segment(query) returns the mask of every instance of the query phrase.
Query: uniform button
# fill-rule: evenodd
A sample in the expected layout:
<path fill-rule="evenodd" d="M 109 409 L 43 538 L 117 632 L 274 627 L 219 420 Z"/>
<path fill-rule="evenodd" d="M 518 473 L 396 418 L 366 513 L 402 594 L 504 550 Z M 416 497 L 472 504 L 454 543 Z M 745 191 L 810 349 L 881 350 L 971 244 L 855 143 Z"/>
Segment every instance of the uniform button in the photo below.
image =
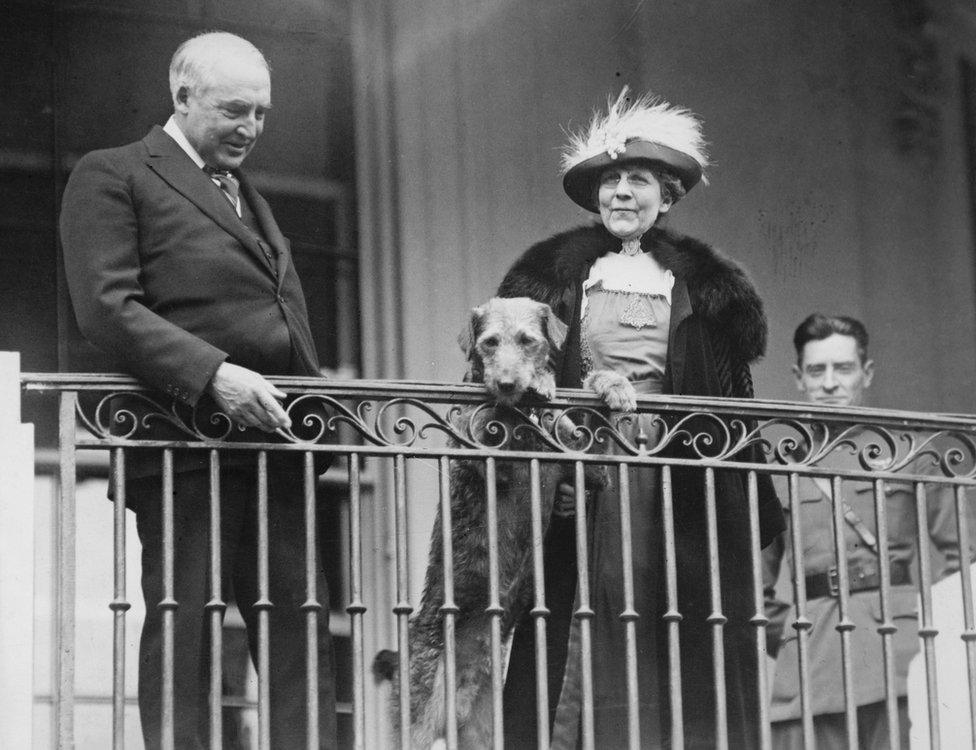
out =
<path fill-rule="evenodd" d="M 283 304 L 284 302 L 285 301 L 283 296 L 279 294 L 278 296 L 277 294 L 277 300 L 278 302 Z"/>

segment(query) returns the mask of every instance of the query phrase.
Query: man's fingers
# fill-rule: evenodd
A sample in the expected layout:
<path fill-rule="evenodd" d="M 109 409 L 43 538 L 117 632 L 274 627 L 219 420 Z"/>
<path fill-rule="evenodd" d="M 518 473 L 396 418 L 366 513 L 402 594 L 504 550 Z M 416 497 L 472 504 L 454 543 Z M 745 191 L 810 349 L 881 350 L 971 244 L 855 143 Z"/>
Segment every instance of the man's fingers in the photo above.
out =
<path fill-rule="evenodd" d="M 217 371 L 212 381 L 212 390 L 223 411 L 238 424 L 247 427 L 255 427 L 271 433 L 278 428 L 290 428 L 291 420 L 277 399 L 284 399 L 286 394 L 266 380 L 263 376 L 251 370 L 224 362 Z"/>
<path fill-rule="evenodd" d="M 273 432 L 279 425 L 275 422 L 261 405 L 255 405 L 250 408 L 241 412 L 239 419 L 245 426 L 259 429 L 266 432 Z"/>
<path fill-rule="evenodd" d="M 274 392 L 281 392 L 272 386 L 269 391 L 260 394 L 259 399 L 263 411 L 262 415 L 263 421 L 269 431 L 282 427 L 287 428 L 291 426 L 291 421 L 281 404 L 277 401 L 273 395 Z"/>

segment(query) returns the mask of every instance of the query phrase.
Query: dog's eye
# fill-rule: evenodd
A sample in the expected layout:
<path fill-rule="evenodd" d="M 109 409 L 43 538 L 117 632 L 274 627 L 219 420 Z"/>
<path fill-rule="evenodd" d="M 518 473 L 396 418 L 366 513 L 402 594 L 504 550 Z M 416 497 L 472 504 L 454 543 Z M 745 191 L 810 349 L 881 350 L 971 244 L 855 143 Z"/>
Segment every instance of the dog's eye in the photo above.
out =
<path fill-rule="evenodd" d="M 524 347 L 528 347 L 536 345 L 541 341 L 527 334 L 523 333 L 518 336 L 517 341 L 518 345 Z"/>
<path fill-rule="evenodd" d="M 489 336 L 482 339 L 479 343 L 481 347 L 490 349 L 498 346 L 499 340 L 497 336 Z"/>

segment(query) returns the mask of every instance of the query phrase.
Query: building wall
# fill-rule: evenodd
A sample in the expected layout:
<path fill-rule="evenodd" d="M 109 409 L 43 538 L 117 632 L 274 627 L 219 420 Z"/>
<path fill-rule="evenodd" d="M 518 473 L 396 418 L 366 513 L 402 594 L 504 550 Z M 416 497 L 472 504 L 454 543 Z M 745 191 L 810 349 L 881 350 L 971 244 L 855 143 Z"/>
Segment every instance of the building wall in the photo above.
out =
<path fill-rule="evenodd" d="M 715 161 L 710 186 L 694 190 L 671 214 L 671 226 L 717 245 L 749 268 L 767 303 L 771 332 L 769 354 L 755 369 L 759 396 L 793 398 L 791 337 L 795 325 L 814 309 L 862 317 L 873 336 L 872 353 L 880 367 L 873 394 L 874 406 L 972 412 L 976 404 L 970 385 L 976 361 L 976 329 L 971 198 L 967 192 L 957 61 L 974 48 L 973 13 L 962 8 L 925 19 L 923 3 L 870 0 L 862 3 L 826 2 L 813 13 L 807 3 L 709 0 L 681 3 L 492 2 L 416 0 L 393 5 L 373 4 L 383 19 L 389 80 L 383 98 L 393 122 L 383 136 L 392 140 L 399 246 L 390 248 L 399 270 L 397 296 L 384 302 L 399 308 L 400 361 L 380 374 L 455 380 L 465 367 L 454 340 L 469 308 L 490 296 L 507 267 L 522 249 L 547 235 L 590 219 L 563 195 L 556 167 L 563 126 L 585 124 L 590 110 L 626 83 L 639 91 L 652 90 L 701 114 Z M 935 62 L 916 52 L 929 39 L 936 45 Z M 378 189 L 361 178 L 360 194 Z M 363 213 L 361 222 L 377 222 L 377 214 Z M 369 135 L 360 135 L 360 146 L 370 149 Z"/>
<path fill-rule="evenodd" d="M 958 60 L 976 56 L 976 12 L 961 2 L 938 5 L 938 15 L 916 0 L 827 1 L 815 7 L 798 1 L 692 0 L 680 3 L 594 3 L 583 0 L 410 0 L 394 3 L 366 0 L 353 5 L 359 222 L 365 376 L 458 381 L 466 367 L 455 340 L 472 307 L 491 297 L 506 269 L 528 245 L 592 218 L 563 195 L 557 163 L 565 126 L 577 127 L 623 85 L 657 93 L 702 115 L 715 162 L 708 187 L 698 187 L 670 213 L 670 226 L 718 246 L 748 267 L 766 303 L 770 326 L 769 354 L 753 370 L 759 397 L 794 399 L 792 332 L 813 311 L 859 316 L 868 326 L 878 371 L 870 398 L 873 406 L 947 412 L 976 412 L 976 298 L 973 231 L 974 197 L 968 190 Z M 410 589 L 420 594 L 436 497 L 436 468 L 409 477 Z M 391 510 L 376 535 L 378 560 L 394 556 Z M 377 592 L 379 602 L 395 600 L 393 590 Z"/>

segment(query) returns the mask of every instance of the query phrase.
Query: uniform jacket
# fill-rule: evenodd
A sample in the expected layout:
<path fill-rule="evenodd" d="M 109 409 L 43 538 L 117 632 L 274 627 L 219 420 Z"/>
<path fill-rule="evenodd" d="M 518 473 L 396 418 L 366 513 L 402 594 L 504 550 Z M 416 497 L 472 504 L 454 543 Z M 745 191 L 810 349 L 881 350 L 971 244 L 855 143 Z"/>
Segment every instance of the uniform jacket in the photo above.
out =
<path fill-rule="evenodd" d="M 318 363 L 308 322 L 305 300 L 288 246 L 265 201 L 238 170 L 242 198 L 250 207 L 270 249 L 271 261 L 260 247 L 259 238 L 243 223 L 221 191 L 161 127 L 156 126 L 140 141 L 125 146 L 89 153 L 75 166 L 65 190 L 60 221 L 66 279 L 80 332 L 118 366 L 159 391 L 163 401 L 190 406 L 198 404 L 218 366 L 225 361 L 268 375 L 318 375 Z"/>
<path fill-rule="evenodd" d="M 844 708 L 840 638 L 836 626 L 839 621 L 838 598 L 825 596 L 807 600 L 805 615 L 813 624 L 809 637 L 810 691 L 813 715 L 842 712 Z M 856 626 L 851 635 L 855 699 L 856 706 L 885 700 L 884 662 L 878 629 L 883 621 L 878 590 L 864 590 L 850 594 L 849 620 Z M 797 631 L 790 626 L 797 614 L 791 603 L 776 599 L 767 591 L 767 602 L 769 653 L 777 657 L 771 712 L 773 722 L 801 718 L 800 710 Z M 833 537 L 833 514 L 830 500 L 812 479 L 800 476 L 798 486 L 804 577 L 825 573 L 836 565 Z M 916 542 L 915 488 L 912 482 L 887 481 L 885 485 L 888 530 L 889 560 L 910 566 L 913 581 L 918 581 Z M 893 637 L 897 696 L 905 696 L 908 664 L 918 650 L 917 589 L 914 583 L 891 586 L 891 619 L 897 630 Z M 959 557 L 952 488 L 931 483 L 926 485 L 928 533 L 935 549 L 944 562 L 945 573 L 959 569 Z M 843 497 L 872 534 L 876 534 L 873 484 L 869 481 L 845 481 L 842 485 Z M 844 536 L 849 570 L 876 569 L 878 558 L 849 523 L 844 523 Z M 793 569 L 790 534 L 785 534 L 763 552 L 770 582 Z M 832 468 L 860 469 L 853 454 L 845 454 L 831 461 Z M 784 482 L 780 493 L 785 512 L 789 513 L 789 495 Z M 871 439 L 863 434 L 858 438 L 864 448 Z M 785 579 L 777 590 L 786 590 Z"/>
<path fill-rule="evenodd" d="M 742 269 L 702 242 L 654 227 L 641 238 L 642 248 L 675 275 L 664 392 L 683 395 L 753 397 L 749 364 L 764 353 L 767 329 L 762 303 Z M 672 474 L 680 608 L 682 612 L 681 659 L 687 747 L 714 746 L 713 684 L 710 628 L 706 622 L 709 612 L 703 473 L 700 469 L 674 467 Z M 755 747 L 757 722 L 755 635 L 748 621 L 753 615 L 751 578 L 741 572 L 750 570 L 748 513 L 744 473 L 716 472 L 716 485 L 723 612 L 729 619 L 725 632 L 728 723 L 732 747 Z M 571 230 L 534 245 L 514 264 L 498 288 L 500 297 L 526 296 L 549 304 L 569 328 L 565 347 L 556 365 L 560 387 L 579 387 L 584 374 L 580 351 L 580 311 L 583 283 L 593 262 L 604 253 L 619 251 L 621 242 L 599 225 Z M 784 527 L 781 506 L 767 477 L 760 481 L 759 501 L 762 544 L 768 544 Z M 621 659 L 621 644 L 594 643 L 594 661 L 610 665 Z M 533 669 L 513 651 L 508 678 L 518 680 L 520 671 Z M 575 737 L 575 727 L 560 727 L 558 718 L 553 737 Z M 667 665 L 641 662 L 637 669 L 663 672 Z M 522 621 L 515 638 L 530 636 L 532 628 Z M 657 711 L 668 700 L 641 695 L 642 702 L 649 698 Z M 620 577 L 620 570 L 600 570 L 591 575 Z M 534 722 L 533 712 L 526 709 L 511 713 Z M 555 613 L 568 608 L 547 598 L 547 604 Z M 550 669 L 562 669 L 554 657 L 550 654 Z M 656 618 L 662 611 L 641 613 L 641 617 Z M 671 455 L 680 456 L 683 449 L 675 446 Z M 747 460 L 763 460 L 750 451 Z"/>

